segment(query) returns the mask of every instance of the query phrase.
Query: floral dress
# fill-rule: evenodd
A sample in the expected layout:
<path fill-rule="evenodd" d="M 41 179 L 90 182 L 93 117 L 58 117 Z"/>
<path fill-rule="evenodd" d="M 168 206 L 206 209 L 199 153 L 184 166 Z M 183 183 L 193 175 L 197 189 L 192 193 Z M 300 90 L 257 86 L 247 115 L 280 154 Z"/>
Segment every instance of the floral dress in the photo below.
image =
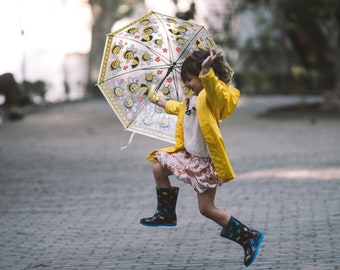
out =
<path fill-rule="evenodd" d="M 203 193 L 207 190 L 222 184 L 223 182 L 219 181 L 212 161 L 210 157 L 209 152 L 202 133 L 199 126 L 196 110 L 196 102 L 197 96 L 193 95 L 186 99 L 186 110 L 184 118 L 184 149 L 173 153 L 169 153 L 162 151 L 157 151 L 155 154 L 155 159 L 164 167 L 170 170 L 175 177 L 184 182 L 191 184 L 196 192 Z"/>

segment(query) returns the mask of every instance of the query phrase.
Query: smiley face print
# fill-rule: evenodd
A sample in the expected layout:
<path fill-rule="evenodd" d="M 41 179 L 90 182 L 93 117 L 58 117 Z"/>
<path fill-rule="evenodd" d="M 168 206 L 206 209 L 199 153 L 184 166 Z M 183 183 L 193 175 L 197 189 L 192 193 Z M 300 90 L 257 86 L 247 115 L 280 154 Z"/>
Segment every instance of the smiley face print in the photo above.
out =
<path fill-rule="evenodd" d="M 140 40 L 143 42 L 150 42 L 154 38 L 153 34 L 156 34 L 158 31 L 158 27 L 156 26 L 150 26 L 143 29 L 143 31 L 144 35 L 142 39 Z"/>
<path fill-rule="evenodd" d="M 123 55 L 125 59 L 130 61 L 131 60 L 134 58 L 134 52 L 130 50 L 128 50 L 124 52 L 124 55 Z"/>
<path fill-rule="evenodd" d="M 179 32 L 181 33 L 185 33 L 189 30 L 187 28 L 183 26 L 179 26 L 178 29 Z"/>
<path fill-rule="evenodd" d="M 131 27 L 133 28 L 129 28 L 127 31 L 127 33 L 131 34 L 132 35 L 136 34 L 139 30 L 137 27 Z"/>
<path fill-rule="evenodd" d="M 145 79 L 147 82 L 152 82 L 152 81 L 154 77 L 155 76 L 151 73 L 147 73 L 149 74 L 146 74 Z"/>
<path fill-rule="evenodd" d="M 167 21 L 172 24 L 177 24 L 179 23 L 175 20 L 171 18 L 166 18 Z"/>
<path fill-rule="evenodd" d="M 131 83 L 130 85 L 129 83 L 128 90 L 132 93 L 137 93 L 139 89 L 139 87 L 137 83 Z"/>
<path fill-rule="evenodd" d="M 185 42 L 185 40 L 181 37 L 180 37 L 176 39 L 177 44 L 179 45 L 183 45 Z"/>
<path fill-rule="evenodd" d="M 163 117 L 161 118 L 159 123 L 160 127 L 165 128 L 169 126 L 169 119 L 165 117 Z"/>
<path fill-rule="evenodd" d="M 129 109 L 131 109 L 133 107 L 134 103 L 132 98 L 130 97 L 126 97 L 124 101 L 124 106 Z"/>
<path fill-rule="evenodd" d="M 142 55 L 142 59 L 145 61 L 149 61 L 151 58 L 151 57 L 150 53 L 145 53 Z"/>
<path fill-rule="evenodd" d="M 118 45 L 116 45 L 112 47 L 112 54 L 117 55 L 120 53 L 121 49 L 122 48 Z"/>
<path fill-rule="evenodd" d="M 156 46 L 161 47 L 163 44 L 164 43 L 162 39 L 156 39 L 154 42 Z"/>
<path fill-rule="evenodd" d="M 140 24 L 144 26 L 149 25 L 151 21 L 149 20 L 151 19 L 145 19 L 141 21 L 140 20 Z"/>
<path fill-rule="evenodd" d="M 119 59 L 117 58 L 118 59 L 114 59 L 111 64 L 111 69 L 114 70 L 118 69 L 120 67 L 120 63 L 121 63 Z"/>
<path fill-rule="evenodd" d="M 151 27 L 146 27 L 143 31 L 144 34 L 146 35 L 150 35 L 154 33 L 154 29 Z"/>
<path fill-rule="evenodd" d="M 123 89 L 120 87 L 115 87 L 114 89 L 114 93 L 117 97 L 121 97 L 123 94 Z"/>
<path fill-rule="evenodd" d="M 162 88 L 162 93 L 165 95 L 169 95 L 170 91 L 169 87 L 166 86 Z"/>

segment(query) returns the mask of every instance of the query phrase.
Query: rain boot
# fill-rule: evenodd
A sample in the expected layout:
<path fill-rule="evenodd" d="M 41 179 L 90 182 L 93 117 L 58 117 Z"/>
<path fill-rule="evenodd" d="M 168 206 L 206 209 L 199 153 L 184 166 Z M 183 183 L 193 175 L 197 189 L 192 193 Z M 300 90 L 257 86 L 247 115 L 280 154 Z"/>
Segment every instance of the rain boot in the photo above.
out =
<path fill-rule="evenodd" d="M 178 187 L 164 188 L 160 188 L 156 187 L 157 197 L 157 209 L 153 216 L 141 219 L 140 222 L 142 225 L 149 226 L 176 226 L 177 222 L 176 210 L 176 206 L 179 189 Z"/>
<path fill-rule="evenodd" d="M 243 248 L 245 253 L 244 262 L 245 265 L 248 266 L 252 264 L 256 258 L 259 249 L 264 237 L 263 233 L 250 229 L 246 226 L 233 217 L 231 216 L 229 223 L 223 228 L 220 235 L 225 238 L 229 239 L 240 244 Z"/>

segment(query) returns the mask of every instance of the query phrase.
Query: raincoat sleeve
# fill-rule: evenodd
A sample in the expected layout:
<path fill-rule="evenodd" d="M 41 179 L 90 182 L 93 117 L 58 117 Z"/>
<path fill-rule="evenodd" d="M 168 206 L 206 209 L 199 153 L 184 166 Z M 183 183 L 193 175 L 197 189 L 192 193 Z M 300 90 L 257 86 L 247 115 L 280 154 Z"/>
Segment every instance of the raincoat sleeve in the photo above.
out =
<path fill-rule="evenodd" d="M 165 106 L 166 113 L 174 115 L 178 115 L 180 111 L 180 107 L 181 103 L 177 101 L 173 100 L 169 100 L 169 102 L 168 100 Z"/>
<path fill-rule="evenodd" d="M 202 83 L 207 95 L 208 102 L 213 105 L 213 108 L 215 108 L 218 115 L 219 119 L 223 119 L 229 117 L 232 113 L 236 107 L 240 94 L 239 90 L 231 86 L 226 84 L 220 80 L 218 78 L 215 74 L 213 69 L 211 68 L 207 74 L 203 76 L 201 72 L 198 77 L 201 79 Z"/>

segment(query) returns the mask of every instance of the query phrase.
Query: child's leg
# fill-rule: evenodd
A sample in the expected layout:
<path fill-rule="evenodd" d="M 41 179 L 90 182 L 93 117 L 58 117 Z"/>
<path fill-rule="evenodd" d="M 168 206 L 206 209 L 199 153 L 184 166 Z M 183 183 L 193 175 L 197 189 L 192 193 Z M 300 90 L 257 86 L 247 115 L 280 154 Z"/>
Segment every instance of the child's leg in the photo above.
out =
<path fill-rule="evenodd" d="M 250 229 L 229 214 L 215 207 L 214 202 L 216 191 L 216 187 L 215 189 L 211 189 L 202 194 L 198 194 L 198 201 L 200 213 L 206 217 L 214 221 L 218 224 L 223 227 L 220 235 L 231 240 L 236 242 L 242 246 L 245 252 L 244 263 L 247 267 L 255 260 L 263 238 L 263 234 L 257 231 Z"/>
<path fill-rule="evenodd" d="M 203 193 L 197 193 L 198 202 L 199 208 L 200 213 L 204 216 L 212 220 L 218 224 L 223 227 L 227 225 L 230 219 L 230 215 L 226 212 L 225 212 L 220 209 L 216 208 L 214 203 L 216 191 L 216 188 L 212 189 L 210 189 Z"/>
<path fill-rule="evenodd" d="M 169 178 L 170 175 L 172 174 L 171 171 L 166 168 L 163 168 L 159 162 L 155 162 L 153 168 L 153 173 L 156 185 L 159 188 L 170 188 L 171 186 Z"/>
<path fill-rule="evenodd" d="M 168 177 L 172 174 L 170 170 L 162 167 L 160 163 L 156 162 L 153 168 L 153 172 L 156 184 L 157 200 L 157 207 L 156 211 L 153 216 L 144 218 L 143 217 L 140 221 L 141 224 L 147 226 L 174 226 L 177 224 L 176 207 L 177 200 L 179 188 L 177 187 L 173 187 L 172 188 Z"/>

